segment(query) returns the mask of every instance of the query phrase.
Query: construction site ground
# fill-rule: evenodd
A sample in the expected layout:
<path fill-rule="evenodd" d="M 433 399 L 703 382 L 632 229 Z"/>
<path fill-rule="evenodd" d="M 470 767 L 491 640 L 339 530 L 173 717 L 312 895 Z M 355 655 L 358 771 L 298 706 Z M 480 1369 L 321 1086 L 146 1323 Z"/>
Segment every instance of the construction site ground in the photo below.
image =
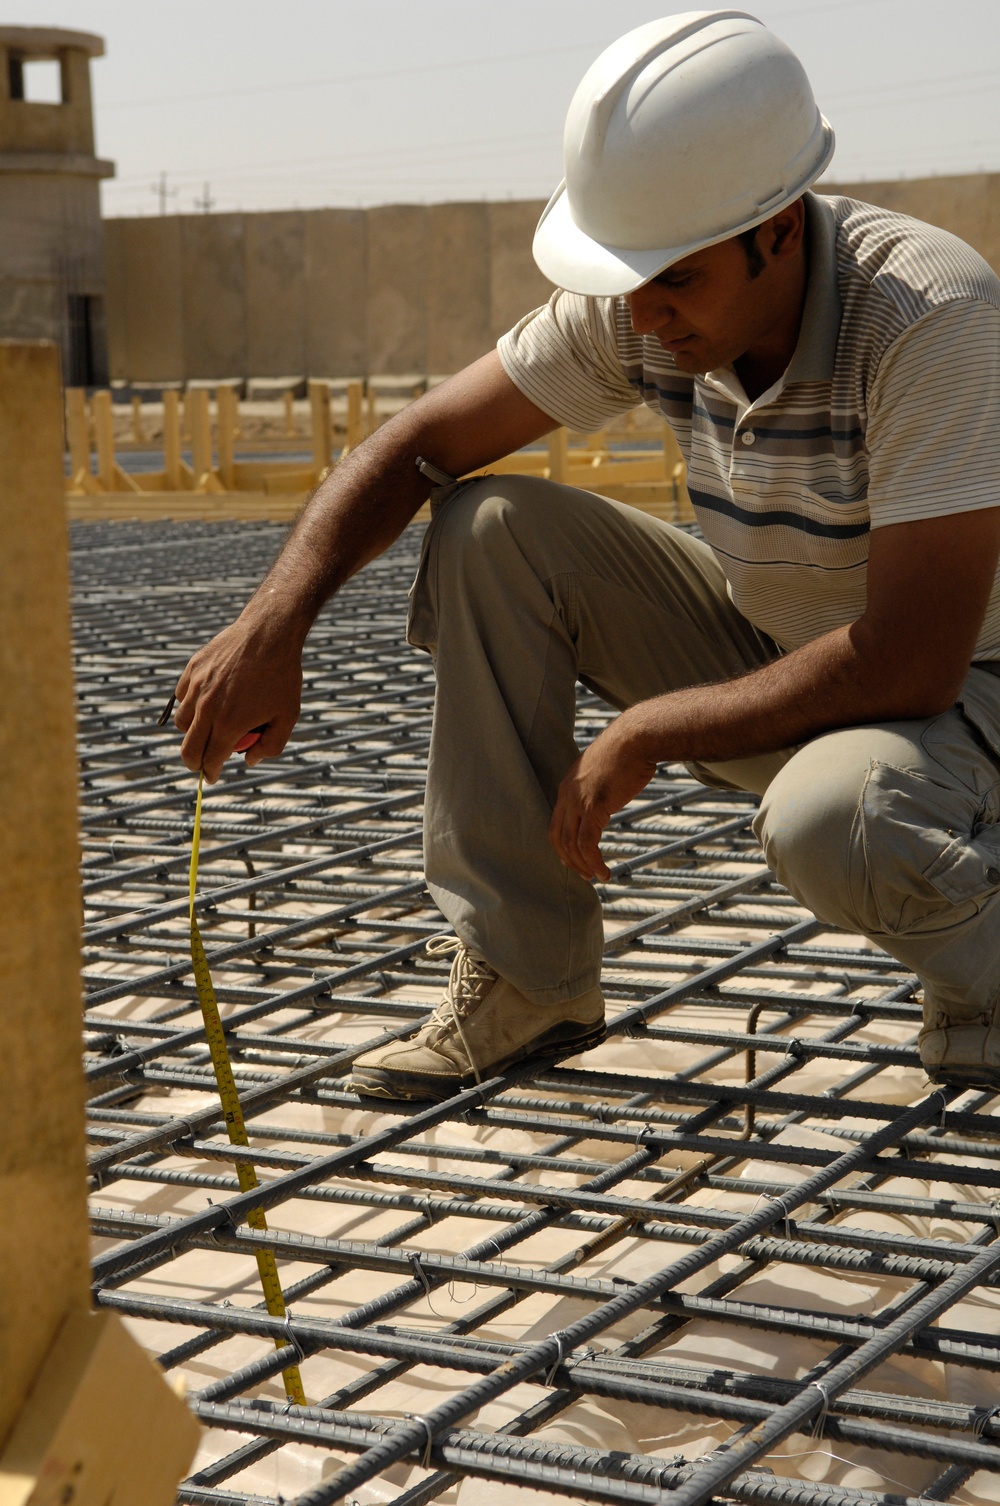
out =
<path fill-rule="evenodd" d="M 1000 1502 L 1000 1119 L 989 1094 L 932 1090 L 917 1059 L 918 983 L 865 939 L 824 928 L 774 882 L 752 832 L 753 797 L 699 786 L 681 766 L 668 766 L 608 830 L 613 879 L 604 887 L 608 1041 L 533 1077 L 511 1072 L 440 1105 L 364 1105 L 346 1086 L 351 1060 L 372 1042 L 409 1031 L 440 997 L 448 965 L 426 943 L 448 930 L 422 882 L 420 820 L 434 684 L 430 659 L 404 644 L 405 605 L 422 533 L 417 525 L 325 609 L 308 644 L 302 719 L 284 756 L 249 771 L 235 757 L 206 797 L 197 909 L 244 1106 L 269 1232 L 250 1232 L 220 1111 L 189 958 L 187 871 L 197 781 L 178 761 L 178 733 L 155 722 L 190 652 L 234 618 L 285 534 L 273 524 L 91 522 L 73 526 L 83 865 L 85 1017 L 96 1291 L 186 1389 L 206 1432 L 180 1502 L 502 1506 L 551 1500 L 841 1506 Z M 289 1316 L 266 1314 L 253 1251 L 264 1244 L 277 1258 Z M 588 742 L 612 712 L 581 690 L 578 741 Z M 309 1407 L 288 1408 L 281 1371 L 297 1361 Z"/>

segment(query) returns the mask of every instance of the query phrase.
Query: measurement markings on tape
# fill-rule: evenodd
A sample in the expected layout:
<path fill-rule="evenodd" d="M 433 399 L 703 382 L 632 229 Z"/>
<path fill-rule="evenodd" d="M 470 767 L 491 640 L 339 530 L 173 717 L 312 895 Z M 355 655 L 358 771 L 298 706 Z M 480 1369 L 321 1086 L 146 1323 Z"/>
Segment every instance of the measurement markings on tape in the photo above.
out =
<path fill-rule="evenodd" d="M 200 774 L 192 840 L 189 882 L 190 947 L 194 976 L 217 1085 L 230 1143 L 250 1148 L 209 967 L 196 917 L 195 904 L 200 844 L 203 788 L 203 775 Z M 255 1256 L 267 1310 L 271 1316 L 286 1317 L 286 1306 L 274 1256 L 270 1250 L 257 1248 Z M 289 1400 L 298 1405 L 307 1405 L 298 1366 L 293 1364 L 282 1372 L 285 1391 Z M 254 1167 L 246 1161 L 237 1161 L 235 1167 L 241 1191 L 246 1192 L 260 1185 Z M 266 1232 L 267 1224 L 263 1207 L 248 1212 L 247 1222 L 254 1229 Z M 280 1349 L 285 1343 L 284 1338 L 277 1338 L 274 1346 Z"/>

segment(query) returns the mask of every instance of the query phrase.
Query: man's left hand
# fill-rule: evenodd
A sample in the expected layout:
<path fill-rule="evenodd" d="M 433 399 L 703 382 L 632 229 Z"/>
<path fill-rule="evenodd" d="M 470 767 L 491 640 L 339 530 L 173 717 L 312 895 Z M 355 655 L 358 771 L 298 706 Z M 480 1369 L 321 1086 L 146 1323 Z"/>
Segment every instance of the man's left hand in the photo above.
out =
<path fill-rule="evenodd" d="M 644 745 L 647 740 L 639 736 L 634 720 L 627 711 L 610 724 L 571 767 L 560 785 L 549 828 L 549 838 L 562 861 L 586 880 L 598 878 L 606 882 L 612 876 L 599 847 L 602 834 L 611 816 L 626 805 L 645 788 L 655 773 L 657 764 Z"/>

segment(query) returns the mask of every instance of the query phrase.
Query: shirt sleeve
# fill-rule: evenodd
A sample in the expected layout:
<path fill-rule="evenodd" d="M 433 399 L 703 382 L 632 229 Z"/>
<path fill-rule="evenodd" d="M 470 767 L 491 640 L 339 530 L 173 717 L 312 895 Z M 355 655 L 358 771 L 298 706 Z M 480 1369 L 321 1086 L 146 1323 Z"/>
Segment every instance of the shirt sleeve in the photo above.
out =
<path fill-rule="evenodd" d="M 1000 506 L 1000 307 L 970 299 L 950 303 L 934 310 L 898 338 L 882 358 L 869 394 L 867 441 L 869 453 L 869 505 L 872 528 Z"/>
<path fill-rule="evenodd" d="M 527 398 L 559 423 L 584 432 L 598 429 L 608 420 L 639 405 L 642 396 L 625 376 L 617 347 L 615 299 L 586 297 L 557 290 L 547 304 L 527 315 L 498 341 L 497 351 L 507 375 Z"/>

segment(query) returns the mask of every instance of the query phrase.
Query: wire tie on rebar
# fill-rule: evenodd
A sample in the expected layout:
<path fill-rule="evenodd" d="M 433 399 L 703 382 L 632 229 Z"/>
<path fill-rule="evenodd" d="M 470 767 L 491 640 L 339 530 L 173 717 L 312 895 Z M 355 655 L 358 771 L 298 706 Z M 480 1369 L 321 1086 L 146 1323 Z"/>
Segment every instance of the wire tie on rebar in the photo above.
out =
<path fill-rule="evenodd" d="M 178 1121 L 179 1127 L 178 1132 L 172 1136 L 168 1143 L 175 1145 L 182 1140 L 194 1140 L 196 1131 L 189 1118 L 185 1118 Z"/>
<path fill-rule="evenodd" d="M 982 1439 L 986 1429 L 992 1419 L 1000 1414 L 1000 1405 L 993 1405 L 992 1407 L 986 1408 L 974 1416 L 973 1427 L 973 1436 L 978 1440 Z"/>
<path fill-rule="evenodd" d="M 301 1345 L 293 1333 L 291 1328 L 292 1316 L 290 1310 L 286 1309 L 283 1327 L 286 1343 L 294 1350 L 296 1358 L 296 1363 L 305 1359 L 306 1355 Z"/>
<path fill-rule="evenodd" d="M 820 1410 L 817 1414 L 810 1434 L 816 1438 L 822 1438 L 830 1405 L 830 1400 L 826 1389 L 820 1382 L 814 1381 L 806 1388 L 819 1390 L 822 1400 L 822 1404 Z"/>
<path fill-rule="evenodd" d="M 431 1469 L 431 1450 L 433 1442 L 433 1432 L 427 1417 L 421 1414 L 405 1413 L 407 1419 L 421 1424 L 425 1432 L 425 1442 L 421 1462 L 422 1468 Z"/>
<path fill-rule="evenodd" d="M 423 1268 L 419 1253 L 414 1252 L 409 1256 L 411 1267 L 415 1276 L 421 1282 L 428 1300 L 432 1294 L 432 1289 L 426 1273 Z"/>
<path fill-rule="evenodd" d="M 780 1211 L 783 1218 L 785 1236 L 786 1240 L 792 1241 L 790 1217 L 789 1211 L 783 1197 L 762 1193 L 756 1200 L 751 1210 L 752 1214 L 760 1202 L 764 1200 L 775 1204 Z"/>
<path fill-rule="evenodd" d="M 637 1152 L 642 1148 L 642 1142 L 648 1137 L 655 1133 L 652 1126 L 648 1124 L 643 1124 L 638 1127 L 635 1139 L 635 1148 Z"/>
<path fill-rule="evenodd" d="M 545 1384 L 551 1386 L 555 1386 L 555 1376 L 556 1372 L 563 1362 L 564 1354 L 564 1334 L 560 1334 L 554 1335 L 557 1346 L 557 1355 L 551 1366 L 545 1376 Z"/>
<path fill-rule="evenodd" d="M 994 1198 L 988 1205 L 993 1222 L 997 1238 L 1000 1239 L 1000 1198 Z"/>

